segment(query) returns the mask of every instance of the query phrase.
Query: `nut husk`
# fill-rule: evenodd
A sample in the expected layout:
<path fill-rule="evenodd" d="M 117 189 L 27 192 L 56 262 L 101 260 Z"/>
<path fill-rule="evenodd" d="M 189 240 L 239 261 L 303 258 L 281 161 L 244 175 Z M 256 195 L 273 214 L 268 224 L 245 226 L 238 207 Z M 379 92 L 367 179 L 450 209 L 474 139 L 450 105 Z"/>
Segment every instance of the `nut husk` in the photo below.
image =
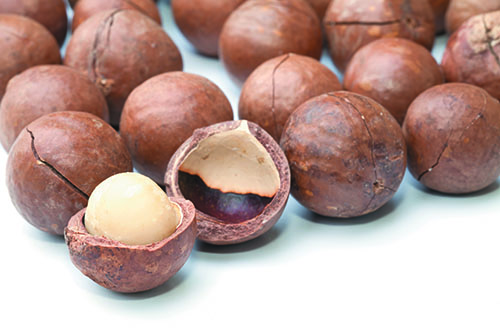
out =
<path fill-rule="evenodd" d="M 64 0 L 2 0 L 0 3 L 0 13 L 5 14 L 15 14 L 28 17 L 36 21 L 45 27 L 56 39 L 59 45 L 63 44 L 65 40 L 67 32 L 68 20 L 66 10 L 66 6 Z"/>
<path fill-rule="evenodd" d="M 358 50 L 349 63 L 344 78 L 344 89 L 372 98 L 383 106 L 402 124 L 408 108 L 412 101 L 421 93 L 432 86 L 444 83 L 444 78 L 439 65 L 427 49 L 409 40 L 400 38 L 384 38 L 372 42 Z"/>
<path fill-rule="evenodd" d="M 218 52 L 219 38 L 223 25 L 231 13 L 246 0 L 220 0 L 216 1 L 210 0 L 192 0 L 188 1 L 182 0 L 172 0 L 171 5 L 174 18 L 177 25 L 183 34 L 200 53 L 210 56 L 217 56 Z"/>
<path fill-rule="evenodd" d="M 239 117 L 257 123 L 279 142 L 286 121 L 292 112 L 304 102 L 313 97 L 332 91 L 341 90 L 342 86 L 336 76 L 332 71 L 315 59 L 290 53 L 269 60 L 260 65 L 249 77 L 243 86 L 239 102 Z"/>
<path fill-rule="evenodd" d="M 379 209 L 393 197 L 402 181 L 406 167 L 406 150 L 402 131 L 396 120 L 382 106 L 371 99 L 354 93 L 341 91 L 322 95 L 314 98 L 301 105 L 289 118 L 282 135 L 281 144 L 290 164 L 292 179 L 292 195 L 303 205 L 314 212 L 325 216 L 346 218 L 364 215 Z"/>
<path fill-rule="evenodd" d="M 109 114 L 106 102 L 102 94 L 86 76 L 75 70 L 66 66 L 56 65 L 40 65 L 28 69 L 10 80 L 0 106 L 0 140 L 4 148 L 8 151 L 22 129 L 30 123 L 43 115 L 59 111 L 82 111 L 91 113 L 109 122 Z"/>
<path fill-rule="evenodd" d="M 103 120 L 89 113 L 83 112 L 56 112 L 44 116 L 31 123 L 21 132 L 11 148 L 7 163 L 6 174 L 7 186 L 12 202 L 21 215 L 30 223 L 41 230 L 53 234 L 62 235 L 65 227 L 71 216 L 86 206 L 88 197 L 95 187 L 106 178 L 118 173 L 132 171 L 132 162 L 128 151 L 118 133 Z"/>
<path fill-rule="evenodd" d="M 284 210 L 290 192 L 290 172 L 287 160 L 281 149 L 271 136 L 256 124 L 245 121 L 227 121 L 196 130 L 193 134 L 176 152 L 169 163 L 165 177 L 166 192 L 170 196 L 185 197 L 179 185 L 179 172 L 183 164 L 187 159 L 204 141 L 222 133 L 226 133 L 236 130 L 245 130 L 257 140 L 264 148 L 266 152 L 273 162 L 279 176 L 279 185 L 271 200 L 258 215 L 242 222 L 233 223 L 229 221 L 225 221 L 203 212 L 197 207 L 196 216 L 198 231 L 198 238 L 205 242 L 218 245 L 241 243 L 255 238 L 268 231 L 278 221 Z M 210 156 L 202 157 L 206 159 Z M 226 191 L 221 189 L 222 193 Z M 257 160 L 260 162 L 261 157 Z"/>
<path fill-rule="evenodd" d="M 286 53 L 297 53 L 319 59 L 322 51 L 322 34 L 319 20 L 311 6 L 302 0 L 248 0 L 236 9 L 229 17 L 224 25 L 220 36 L 219 47 L 219 55 L 226 69 L 234 81 L 241 84 L 250 74 L 254 69 L 267 60 Z"/>
<path fill-rule="evenodd" d="M 492 97 L 483 89 L 468 84 L 456 83 L 449 83 L 431 88 L 419 96 L 410 107 L 403 128 L 408 148 L 408 167 L 412 175 L 424 185 L 434 190 L 447 193 L 468 193 L 480 190 L 495 182 L 500 175 L 500 102 Z"/>
<path fill-rule="evenodd" d="M 331 58 L 339 70 L 344 71 L 349 61 L 358 49 L 376 39 L 387 37 L 398 37 L 410 39 L 429 49 L 433 46 L 435 35 L 434 13 L 428 1 L 416 0 L 382 0 L 376 5 L 369 1 L 361 0 L 334 0 L 328 8 L 323 21 L 328 41 Z"/>
<path fill-rule="evenodd" d="M 449 34 L 453 33 L 460 28 L 460 26 L 464 23 L 470 18 L 477 15 L 482 14 L 489 12 L 500 10 L 500 0 L 451 0 L 445 16 L 446 29 Z"/>
<path fill-rule="evenodd" d="M 149 17 L 161 25 L 161 19 L 159 11 L 155 3 L 151 0 L 108 0 L 104 1 L 100 0 L 79 0 L 74 9 L 74 14 L 72 22 L 72 31 L 74 32 L 80 24 L 92 16 L 100 12 L 109 10 L 120 9 L 127 9 L 136 10 Z"/>
<path fill-rule="evenodd" d="M 86 74 L 100 89 L 106 97 L 110 114 L 110 121 L 112 125 L 118 125 L 123 106 L 128 96 L 133 89 L 148 79 L 159 74 L 170 71 L 182 70 L 182 59 L 178 49 L 160 25 L 136 10 L 129 10 L 117 9 L 96 14 L 84 22 L 75 32 L 68 45 L 64 63 Z"/>
<path fill-rule="evenodd" d="M 146 175 L 162 185 L 169 160 L 181 144 L 190 137 L 195 129 L 217 123 L 233 119 L 233 112 L 230 104 L 223 92 L 213 83 L 207 79 L 198 75 L 180 72 L 172 72 L 163 74 L 150 79 L 135 89 L 127 99 L 120 124 L 120 132 L 132 156 L 135 168 L 141 173 Z"/>
<path fill-rule="evenodd" d="M 478 86 L 486 90 L 495 98 L 500 99 L 500 10 L 493 12 L 479 15 L 470 19 L 465 23 L 450 37 L 442 59 L 442 67 L 448 82 L 460 82 L 467 83 Z"/>
<path fill-rule="evenodd" d="M 191 202 L 178 198 L 170 198 L 173 202 L 179 206 L 182 212 L 182 219 L 175 232 L 167 238 L 161 241 L 146 245 L 127 245 L 123 243 L 111 240 L 102 236 L 96 236 L 89 234 L 85 227 L 84 222 L 85 209 L 81 210 L 71 218 L 64 234 L 72 262 L 82 273 L 100 285 L 111 290 L 124 293 L 133 293 L 152 289 L 164 283 L 180 270 L 190 256 L 196 237 L 195 209 Z"/>
<path fill-rule="evenodd" d="M 61 64 L 61 58 L 58 45 L 55 39 L 46 28 L 33 20 L 19 15 L 4 14 L 0 14 L 0 49 L 3 50 L 0 54 L 0 100 L 2 99 L 9 80 L 26 69 L 41 64 Z"/>

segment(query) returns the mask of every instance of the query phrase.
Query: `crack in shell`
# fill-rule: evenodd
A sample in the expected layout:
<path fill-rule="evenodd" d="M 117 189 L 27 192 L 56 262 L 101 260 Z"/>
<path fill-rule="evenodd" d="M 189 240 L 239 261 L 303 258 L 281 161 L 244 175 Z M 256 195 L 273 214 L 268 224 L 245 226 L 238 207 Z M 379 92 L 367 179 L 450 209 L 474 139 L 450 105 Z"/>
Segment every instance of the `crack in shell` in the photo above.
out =
<path fill-rule="evenodd" d="M 35 144 L 35 138 L 33 132 L 26 128 L 26 130 L 29 134 L 31 138 L 31 149 L 34 156 L 37 164 L 40 164 L 48 168 L 54 175 L 65 183 L 71 188 L 87 200 L 88 200 L 89 196 L 75 185 L 67 178 L 53 166 L 42 158 L 40 156 L 37 151 Z"/>
<path fill-rule="evenodd" d="M 494 39 L 490 36 L 490 32 L 493 30 L 487 26 L 485 18 L 486 15 L 482 15 L 482 21 L 485 31 L 487 47 L 494 58 L 498 66 L 500 67 L 500 57 L 495 51 L 492 44 L 498 40 Z"/>
<path fill-rule="evenodd" d="M 393 192 L 397 192 L 389 187 L 385 187 L 382 182 L 379 181 L 376 162 L 375 161 L 374 150 L 375 142 L 372 134 L 366 121 L 366 119 L 362 112 L 350 101 L 346 98 L 336 96 L 330 93 L 328 93 L 329 96 L 340 99 L 352 107 L 360 117 L 363 122 L 365 128 L 370 138 L 371 146 L 371 156 L 374 172 L 375 180 L 372 182 L 372 191 L 373 193 L 367 205 L 363 210 L 367 211 L 378 193 L 373 189 L 373 187 L 377 187 L 384 190 L 386 189 Z"/>
<path fill-rule="evenodd" d="M 325 25 L 329 26 L 348 25 L 375 25 L 379 26 L 396 24 L 398 23 L 402 23 L 402 19 L 396 19 L 398 20 L 382 21 L 341 21 L 337 22 L 333 21 L 329 21 L 325 22 Z"/>
<path fill-rule="evenodd" d="M 109 88 L 107 82 L 108 81 L 99 71 L 99 57 L 105 50 L 109 46 L 110 40 L 111 29 L 114 22 L 114 16 L 124 9 L 117 9 L 109 14 L 106 18 L 101 21 L 99 26 L 96 32 L 91 52 L 91 58 L 89 64 L 88 74 L 97 85 L 102 89 L 104 94 L 107 95 L 109 92 Z M 106 43 L 100 55 L 98 55 L 98 49 L 101 44 L 101 40 L 104 34 Z"/>
<path fill-rule="evenodd" d="M 272 75 L 272 99 L 271 110 L 273 118 L 275 135 L 278 135 L 278 128 L 275 110 L 275 75 L 280 66 L 290 58 L 290 54 L 287 54 L 275 67 L 273 70 Z"/>
<path fill-rule="evenodd" d="M 439 155 L 435 163 L 429 168 L 420 174 L 417 179 L 419 181 L 427 174 L 433 171 L 439 164 L 442 156 L 446 150 L 450 145 L 450 141 L 454 131 L 452 130 L 445 143 L 442 150 Z M 458 139 L 459 142 L 463 136 L 468 129 L 474 125 L 474 123 L 480 119 L 484 119 L 484 115 L 483 115 L 486 110 L 487 100 L 487 95 L 482 91 L 483 101 L 483 105 L 479 113 L 474 118 L 462 131 Z"/>

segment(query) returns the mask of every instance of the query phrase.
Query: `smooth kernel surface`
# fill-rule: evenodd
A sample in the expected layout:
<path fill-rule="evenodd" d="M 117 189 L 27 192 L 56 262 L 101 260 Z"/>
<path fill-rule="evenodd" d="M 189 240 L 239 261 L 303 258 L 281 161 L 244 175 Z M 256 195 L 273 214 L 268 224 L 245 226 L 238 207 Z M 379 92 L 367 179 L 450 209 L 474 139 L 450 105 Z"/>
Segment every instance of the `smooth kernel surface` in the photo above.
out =
<path fill-rule="evenodd" d="M 175 230 L 181 218 L 179 208 L 169 200 L 165 192 L 153 181 L 148 177 L 135 173 L 121 173 L 108 178 L 96 187 L 89 199 L 85 219 L 85 225 L 89 233 L 97 236 L 101 236 L 130 245 L 144 245 L 160 241 L 171 235 Z"/>

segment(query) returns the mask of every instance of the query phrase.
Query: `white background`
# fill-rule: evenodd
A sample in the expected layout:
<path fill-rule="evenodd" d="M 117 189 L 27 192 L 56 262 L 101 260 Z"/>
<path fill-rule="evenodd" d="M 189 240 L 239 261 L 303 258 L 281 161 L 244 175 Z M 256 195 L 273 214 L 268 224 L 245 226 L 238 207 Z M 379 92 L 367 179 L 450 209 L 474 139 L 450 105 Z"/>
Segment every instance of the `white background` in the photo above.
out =
<path fill-rule="evenodd" d="M 100 287 L 84 276 L 71 263 L 63 239 L 45 234 L 31 226 L 20 217 L 10 202 L 4 182 L 0 184 L 1 235 L 0 240 L 0 300 L 2 307 L 0 326 L 2 332 L 20 331 L 28 328 L 39 331 L 80 331 L 147 332 L 151 329 L 168 332 L 214 331 L 229 332 L 253 331 L 364 332 L 500 332 L 500 195 L 499 182 L 481 193 L 463 196 L 448 196 L 426 191 L 408 173 L 399 191 L 391 202 L 377 212 L 365 217 L 347 220 L 325 218 L 312 214 L 291 198 L 282 218 L 270 232 L 256 240 L 239 245 L 220 247 L 197 243 L 191 257 L 181 271 L 163 286 L 148 292 L 131 295 L 118 294 Z M 222 88 L 236 110 L 240 89 L 231 82 L 218 61 L 197 55 L 175 26 L 168 5 L 161 3 L 164 26 L 181 50 L 186 71 L 207 76 Z M 434 50 L 436 57 L 440 59 L 446 38 L 440 37 Z M 6 152 L 0 153 L 0 176 L 5 178 Z M 325 52 L 321 61 L 331 68 L 332 64 Z"/>

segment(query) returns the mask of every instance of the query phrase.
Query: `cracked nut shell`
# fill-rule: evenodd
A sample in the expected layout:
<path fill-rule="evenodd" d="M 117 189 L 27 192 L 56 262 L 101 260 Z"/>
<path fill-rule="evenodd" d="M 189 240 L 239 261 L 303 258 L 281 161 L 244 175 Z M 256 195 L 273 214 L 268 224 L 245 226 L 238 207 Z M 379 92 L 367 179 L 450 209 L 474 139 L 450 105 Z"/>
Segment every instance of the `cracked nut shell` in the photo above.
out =
<path fill-rule="evenodd" d="M 219 55 L 226 69 L 235 82 L 243 83 L 253 70 L 265 61 L 286 53 L 297 53 L 319 59 L 322 51 L 322 34 L 320 22 L 313 9 L 304 0 L 248 0 L 235 10 L 226 21 L 221 32 L 219 44 Z"/>
<path fill-rule="evenodd" d="M 65 238 L 73 264 L 85 275 L 103 287 L 119 292 L 130 293 L 144 291 L 157 287 L 165 282 L 178 272 L 187 260 L 193 248 L 196 236 L 195 209 L 191 202 L 178 198 L 169 198 L 179 206 L 182 212 L 182 220 L 173 234 L 161 241 L 146 245 L 129 245 L 100 236 L 90 235 L 84 225 L 85 208 L 71 218 L 65 231 Z"/>
<path fill-rule="evenodd" d="M 349 63 L 344 78 L 344 89 L 372 98 L 383 106 L 402 124 L 408 108 L 412 101 L 421 93 L 432 86 L 444 83 L 444 78 L 439 65 L 427 49 L 409 40 L 400 38 L 384 38 L 372 42 L 358 50 Z"/>
<path fill-rule="evenodd" d="M 239 117 L 257 123 L 279 142 L 286 120 L 295 109 L 310 98 L 326 93 L 342 89 L 340 82 L 332 71 L 315 59 L 290 53 L 267 61 L 257 68 L 244 83 L 239 102 Z"/>
<path fill-rule="evenodd" d="M 161 18 L 157 5 L 151 0 L 109 0 L 105 1 L 99 0 L 79 0 L 74 9 L 74 14 L 72 22 L 72 31 L 74 32 L 80 24 L 92 16 L 100 12 L 115 9 L 129 9 L 136 10 L 149 17 L 161 25 Z"/>
<path fill-rule="evenodd" d="M 43 115 L 59 111 L 82 111 L 91 113 L 109 122 L 109 114 L 106 102 L 100 91 L 95 86 L 86 76 L 71 68 L 59 65 L 42 65 L 28 69 L 10 80 L 0 106 L 0 140 L 4 148 L 8 151 L 22 129 L 30 123 Z"/>
<path fill-rule="evenodd" d="M 83 112 L 56 112 L 44 116 L 31 123 L 21 132 L 11 148 L 8 158 L 6 172 L 7 185 L 12 202 L 21 215 L 30 223 L 41 230 L 53 234 L 62 235 L 64 228 L 72 216 L 87 205 L 88 197 L 96 186 L 105 179 L 117 173 L 132 171 L 132 164 L 130 155 L 119 134 L 103 120 L 91 114 Z"/>
<path fill-rule="evenodd" d="M 183 34 L 197 50 L 203 54 L 210 56 L 218 56 L 218 50 L 219 38 L 223 25 L 231 13 L 246 0 L 192 0 L 188 1 L 182 0 L 172 0 L 171 5 L 174 18 L 177 25 Z"/>
<path fill-rule="evenodd" d="M 470 19 L 465 23 L 450 37 L 442 59 L 442 67 L 448 82 L 460 82 L 467 83 L 478 86 L 486 90 L 495 98 L 500 99 L 500 11 L 488 13 L 476 16 Z"/>
<path fill-rule="evenodd" d="M 500 0 L 451 0 L 445 16 L 446 29 L 449 34 L 453 33 L 460 28 L 460 26 L 470 18 L 477 15 L 482 14 L 489 12 L 500 10 Z"/>
<path fill-rule="evenodd" d="M 0 13 L 22 15 L 30 18 L 36 21 L 45 27 L 56 39 L 59 45 L 63 44 L 66 38 L 68 22 L 65 0 L 2 0 L 0 3 Z"/>
<path fill-rule="evenodd" d="M 410 173 L 425 186 L 434 190 L 447 193 L 467 193 L 480 190 L 495 182 L 500 175 L 500 102 L 489 95 L 485 90 L 471 85 L 459 83 L 449 83 L 431 88 L 419 96 L 410 107 L 403 128 L 408 148 L 408 164 Z"/>
<path fill-rule="evenodd" d="M 371 99 L 360 95 L 348 92 L 336 92 L 322 95 L 314 98 L 301 105 L 289 118 L 281 139 L 281 145 L 289 161 L 292 177 L 292 195 L 303 205 L 314 212 L 325 216 L 346 218 L 364 215 L 377 210 L 393 197 L 403 178 L 406 166 L 406 150 L 402 131 L 396 120 L 380 105 Z"/>
<path fill-rule="evenodd" d="M 195 129 L 217 123 L 233 119 L 233 112 L 230 104 L 223 92 L 213 83 L 207 79 L 198 75 L 180 72 L 172 72 L 163 74 L 150 79 L 138 87 L 132 92 L 125 105 L 120 125 L 120 132 L 132 156 L 135 168 L 141 173 L 162 184 L 169 160 L 181 144 L 190 137 Z"/>
<path fill-rule="evenodd" d="M 180 52 L 161 26 L 146 16 L 135 10 L 129 10 L 117 9 L 96 14 L 84 22 L 75 32 L 68 45 L 64 64 L 77 69 L 89 77 L 91 81 L 95 83 L 106 97 L 110 114 L 110 124 L 118 126 L 122 109 L 127 97 L 133 89 L 148 79 L 163 72 L 182 70 L 182 60 Z"/>
<path fill-rule="evenodd" d="M 198 129 L 192 135 L 176 152 L 168 165 L 165 181 L 167 194 L 174 197 L 185 197 L 193 202 L 196 208 L 196 215 L 199 239 L 205 242 L 218 245 L 241 243 L 255 238 L 267 232 L 279 219 L 282 214 L 289 196 L 290 184 L 290 172 L 287 160 L 281 149 L 271 136 L 256 124 L 243 120 L 225 122 Z"/>
<path fill-rule="evenodd" d="M 324 26 L 326 33 L 331 57 L 339 70 L 344 71 L 349 61 L 357 50 L 374 40 L 385 37 L 398 37 L 410 39 L 430 50 L 433 46 L 435 35 L 435 17 L 428 1 L 416 0 L 381 0 L 375 5 L 371 1 L 359 0 L 334 0 L 328 8 L 324 20 Z"/>
<path fill-rule="evenodd" d="M 0 51 L 0 85 L 0 102 L 3 96 L 9 80 L 26 69 L 37 65 L 46 64 L 61 64 L 61 58 L 57 42 L 48 30 L 34 20 L 18 15 L 4 14 L 0 14 Z"/>

